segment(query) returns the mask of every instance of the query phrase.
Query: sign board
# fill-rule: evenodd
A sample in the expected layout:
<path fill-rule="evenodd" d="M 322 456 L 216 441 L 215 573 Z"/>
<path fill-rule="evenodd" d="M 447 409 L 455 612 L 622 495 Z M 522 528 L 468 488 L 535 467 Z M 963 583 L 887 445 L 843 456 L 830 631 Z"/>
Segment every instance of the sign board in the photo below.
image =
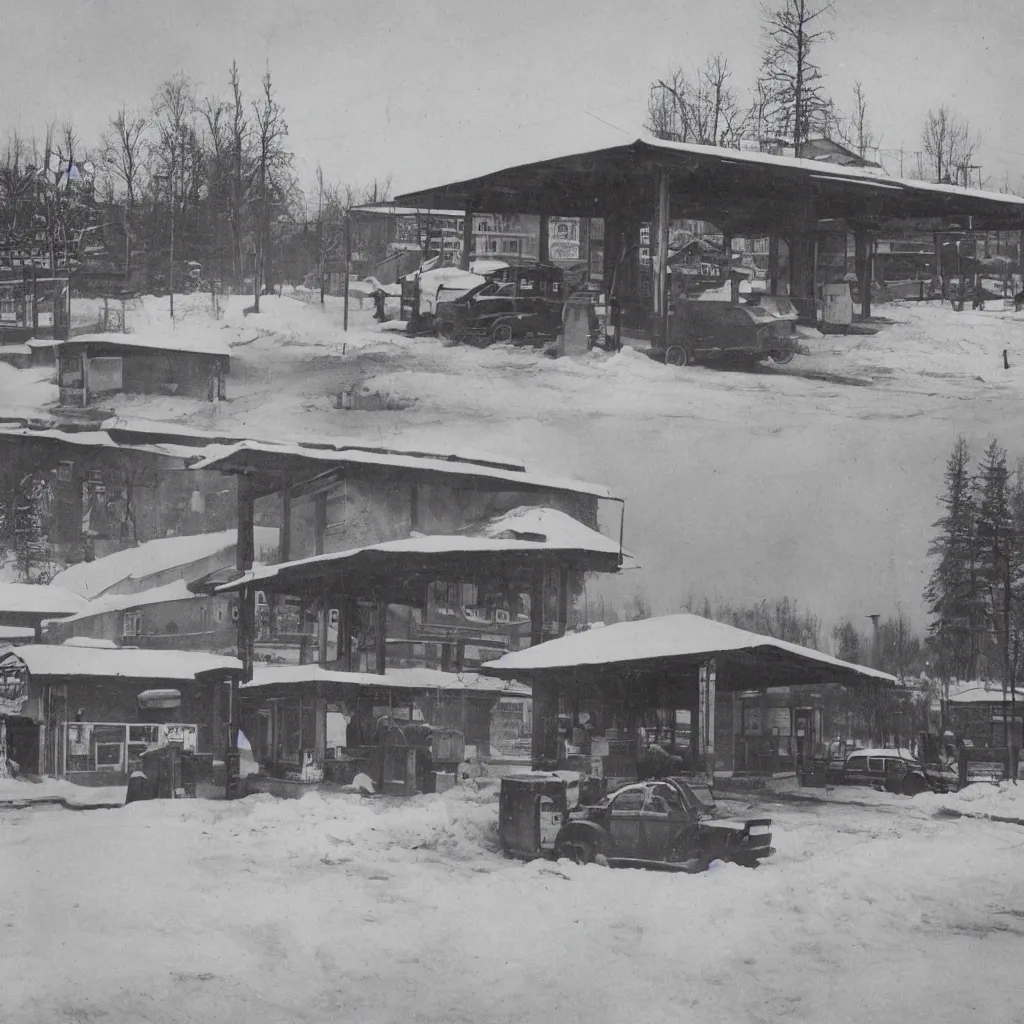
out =
<path fill-rule="evenodd" d="M 0 714 L 9 715 L 17 715 L 21 713 L 28 699 L 28 688 L 26 672 L 21 663 L 14 665 L 0 666 Z"/>
<path fill-rule="evenodd" d="M 553 241 L 549 242 L 549 257 L 551 260 L 570 261 L 575 261 L 579 259 L 580 246 L 578 242 L 564 241 Z"/>

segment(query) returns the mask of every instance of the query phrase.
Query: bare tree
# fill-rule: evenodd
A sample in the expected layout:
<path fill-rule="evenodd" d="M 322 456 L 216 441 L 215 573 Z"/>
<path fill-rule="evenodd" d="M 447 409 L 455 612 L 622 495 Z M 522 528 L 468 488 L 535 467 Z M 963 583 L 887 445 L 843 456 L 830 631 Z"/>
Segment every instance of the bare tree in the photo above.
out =
<path fill-rule="evenodd" d="M 718 54 L 713 54 L 690 76 L 681 68 L 677 68 L 666 78 L 656 80 L 649 88 L 647 129 L 658 138 L 709 145 L 737 146 L 745 116 L 729 83 L 731 76 L 728 60 Z"/>
<path fill-rule="evenodd" d="M 924 172 L 936 182 L 969 184 L 971 164 L 981 141 L 979 136 L 972 136 L 967 124 L 944 104 L 936 111 L 929 110 L 922 133 L 922 143 L 925 163 Z"/>
<path fill-rule="evenodd" d="M 801 156 L 803 144 L 815 133 L 828 134 L 834 122 L 833 106 L 824 89 L 824 76 L 819 66 L 812 61 L 811 54 L 815 43 L 831 37 L 831 31 L 819 26 L 834 6 L 831 2 L 815 8 L 806 0 L 782 0 L 781 6 L 774 8 L 762 4 L 766 45 L 762 60 L 760 77 L 766 97 L 766 118 L 768 125 L 780 138 L 793 140 L 796 155 Z"/>
<path fill-rule="evenodd" d="M 354 189 L 350 186 L 325 183 L 322 167 L 317 165 L 317 239 L 321 305 L 325 300 L 327 268 L 328 263 L 344 257 L 348 227 L 348 213 L 353 205 Z"/>
<path fill-rule="evenodd" d="M 131 270 L 131 253 L 135 236 L 135 215 L 142 179 L 147 132 L 149 125 L 148 119 L 140 113 L 129 112 L 123 104 L 109 122 L 107 129 L 101 136 L 100 157 L 102 165 L 115 196 L 119 193 L 123 200 L 123 212 L 126 241 L 125 264 L 125 278 L 129 277 Z"/>
<path fill-rule="evenodd" d="M 362 204 L 377 204 L 389 202 L 392 185 L 392 176 L 388 175 L 383 179 L 375 178 L 362 188 Z"/>
<path fill-rule="evenodd" d="M 257 190 L 256 256 L 254 272 L 254 312 L 259 313 L 259 299 L 265 275 L 272 187 L 280 187 L 279 176 L 290 162 L 290 156 L 283 151 L 283 142 L 289 132 L 281 107 L 274 95 L 269 68 L 262 79 L 263 93 L 261 100 L 253 103 L 256 126 L 257 163 L 256 168 Z"/>
<path fill-rule="evenodd" d="M 855 151 L 861 159 L 866 159 L 869 152 L 877 147 L 878 142 L 868 118 L 866 95 L 861 81 L 856 81 L 854 85 L 854 107 L 849 117 L 839 120 L 837 124 L 837 134 L 841 141 Z"/>

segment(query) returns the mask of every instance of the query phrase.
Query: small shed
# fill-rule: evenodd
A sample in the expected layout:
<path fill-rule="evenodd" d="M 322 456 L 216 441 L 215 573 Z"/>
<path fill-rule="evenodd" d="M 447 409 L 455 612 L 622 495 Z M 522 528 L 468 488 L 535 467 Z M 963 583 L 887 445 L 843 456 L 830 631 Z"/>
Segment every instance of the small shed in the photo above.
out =
<path fill-rule="evenodd" d="M 66 406 L 84 407 L 102 396 L 119 393 L 165 394 L 215 401 L 226 398 L 226 384 L 230 362 L 230 349 L 219 341 L 173 335 L 142 335 L 98 334 L 78 336 L 59 344 L 57 360 L 60 403 Z"/>
<path fill-rule="evenodd" d="M 142 752 L 153 743 L 178 741 L 197 752 L 212 752 L 218 734 L 226 722 L 223 707 L 227 681 L 241 673 L 241 663 L 237 659 L 189 651 L 166 650 L 154 651 L 94 644 L 84 640 L 57 645 L 27 644 L 0 654 L 0 715 L 5 714 L 9 755 L 26 770 L 65 778 L 84 785 L 122 785 L 140 761 Z"/>

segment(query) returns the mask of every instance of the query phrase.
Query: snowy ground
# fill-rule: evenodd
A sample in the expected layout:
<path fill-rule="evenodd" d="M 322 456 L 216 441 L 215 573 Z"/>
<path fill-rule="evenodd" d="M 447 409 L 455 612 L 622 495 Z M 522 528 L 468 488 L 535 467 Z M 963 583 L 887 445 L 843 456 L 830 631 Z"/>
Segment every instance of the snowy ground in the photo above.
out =
<path fill-rule="evenodd" d="M 109 811 L 0 810 L 0 1017 L 7 1024 L 102 1020 L 108 1023 L 249 1021 L 254 1024 L 334 1020 L 436 1022 L 664 1021 L 721 1022 L 945 1022 L 1022 1020 L 1014 984 L 1024 929 L 1024 830 L 990 821 L 936 817 L 920 802 L 885 797 L 875 806 L 771 800 L 762 806 L 773 818 L 777 855 L 757 872 L 726 865 L 699 877 L 505 860 L 495 851 L 495 793 L 461 790 L 405 802 L 311 795 L 297 802 L 256 796 L 233 804 L 211 801 L 152 802 Z"/>
<path fill-rule="evenodd" d="M 628 348 L 618 355 L 594 354 L 553 361 L 529 349 L 444 347 L 438 342 L 378 329 L 370 307 L 351 310 L 350 331 L 341 332 L 341 301 L 330 297 L 326 307 L 287 295 L 263 300 L 260 316 L 242 314 L 251 297 L 231 297 L 221 321 L 211 319 L 208 296 L 177 297 L 178 324 L 167 321 L 167 301 L 150 298 L 128 315 L 131 327 L 145 332 L 185 331 L 225 341 L 233 348 L 228 401 L 217 405 L 180 398 L 120 396 L 111 407 L 124 417 L 171 420 L 194 427 L 276 437 L 340 436 L 436 448 L 472 448 L 523 459 L 529 468 L 603 482 L 627 498 L 625 539 L 645 569 L 624 576 L 617 593 L 644 591 L 660 612 L 676 610 L 689 595 L 748 600 L 789 594 L 827 619 L 904 611 L 922 629 L 921 591 L 928 572 L 927 549 L 946 455 L 960 432 L 979 450 L 995 433 L 1014 451 L 1024 431 L 1024 316 L 991 304 L 986 311 L 954 313 L 949 306 L 893 304 L 875 310 L 899 322 L 874 336 L 834 335 L 805 339 L 809 351 L 784 368 L 765 366 L 759 373 L 665 367 Z M 56 397 L 47 370 L 16 371 L 0 364 L 0 405 L 38 409 Z M 364 392 L 366 409 L 341 410 L 338 395 L 348 387 Z M 609 505 L 603 528 L 617 536 L 617 509 Z M 1002 368 L 1005 348 L 1012 368 Z"/>

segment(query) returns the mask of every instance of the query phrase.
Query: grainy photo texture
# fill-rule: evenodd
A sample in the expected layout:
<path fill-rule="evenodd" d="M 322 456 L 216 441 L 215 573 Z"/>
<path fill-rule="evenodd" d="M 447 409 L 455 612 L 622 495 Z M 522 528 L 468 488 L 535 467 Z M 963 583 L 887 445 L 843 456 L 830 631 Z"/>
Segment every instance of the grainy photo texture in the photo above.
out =
<path fill-rule="evenodd" d="M 1024 141 L 1016 104 L 1023 80 L 1019 10 L 1008 0 L 973 8 L 943 0 L 772 0 L 477 4 L 152 0 L 44 5 L 7 0 L 0 86 L 0 1024 L 677 1024 L 1024 1023 L 1016 982 L 1024 935 L 1024 786 L 1020 786 L 1024 676 Z"/>

